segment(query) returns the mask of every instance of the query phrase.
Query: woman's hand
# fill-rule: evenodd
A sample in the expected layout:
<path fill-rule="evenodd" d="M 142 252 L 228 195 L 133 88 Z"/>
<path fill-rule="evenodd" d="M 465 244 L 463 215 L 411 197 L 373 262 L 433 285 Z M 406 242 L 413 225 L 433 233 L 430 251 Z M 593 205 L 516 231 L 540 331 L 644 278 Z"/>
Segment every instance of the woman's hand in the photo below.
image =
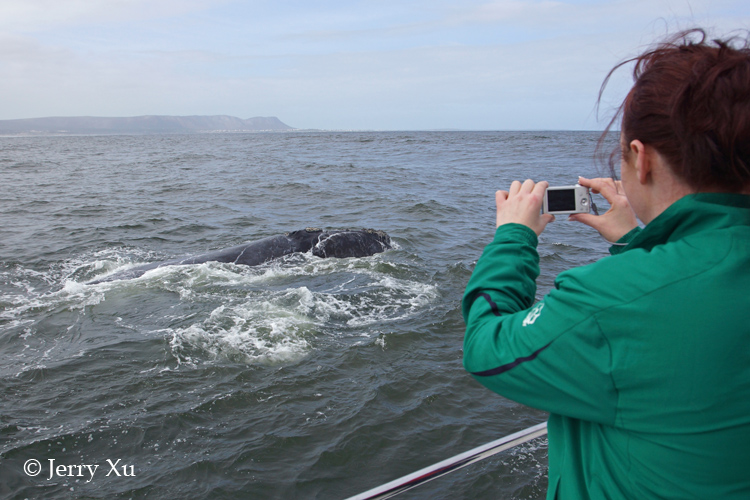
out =
<path fill-rule="evenodd" d="M 532 229 L 539 236 L 548 223 L 554 220 L 554 216 L 550 214 L 541 214 L 541 210 L 544 194 L 548 186 L 546 181 L 536 183 L 529 179 L 524 182 L 514 181 L 511 185 L 509 191 L 496 191 L 496 198 L 497 212 L 496 223 L 497 227 L 510 223 L 516 223 L 524 225 Z"/>
<path fill-rule="evenodd" d="M 576 214 L 570 215 L 569 219 L 583 223 L 597 230 L 608 242 L 616 242 L 626 234 L 638 225 L 636 217 L 622 188 L 621 183 L 610 178 L 587 179 L 580 176 L 578 184 L 590 188 L 592 192 L 596 194 L 600 193 L 610 203 L 610 208 L 605 214 L 598 216 L 590 214 Z"/>

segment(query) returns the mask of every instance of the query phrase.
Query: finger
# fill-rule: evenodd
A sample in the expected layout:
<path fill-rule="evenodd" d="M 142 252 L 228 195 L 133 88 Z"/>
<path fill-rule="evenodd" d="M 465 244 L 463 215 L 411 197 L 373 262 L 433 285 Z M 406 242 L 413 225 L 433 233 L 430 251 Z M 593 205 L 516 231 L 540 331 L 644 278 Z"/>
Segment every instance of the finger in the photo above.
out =
<path fill-rule="evenodd" d="M 582 223 L 591 227 L 598 230 L 601 221 L 598 216 L 591 214 L 583 214 L 573 214 L 569 216 L 569 220 Z"/>
<path fill-rule="evenodd" d="M 521 189 L 522 185 L 521 182 L 516 180 L 517 181 L 513 181 L 509 189 L 509 196 L 513 196 L 517 194 Z"/>
<path fill-rule="evenodd" d="M 598 178 L 590 179 L 582 177 L 579 177 L 579 184 L 594 189 L 608 187 L 606 186 L 613 187 L 614 185 L 614 179 L 606 177 L 604 178 Z"/>
<path fill-rule="evenodd" d="M 531 179 L 526 179 L 522 185 L 521 190 L 523 192 L 528 193 L 532 192 L 533 189 L 535 185 L 534 181 Z"/>
<path fill-rule="evenodd" d="M 596 186 L 597 186 L 597 182 L 595 182 L 601 179 L 590 179 L 580 176 L 579 176 L 578 180 L 578 184 L 582 185 L 582 186 L 590 188 L 592 192 L 596 194 L 600 192 L 599 191 Z"/>
<path fill-rule="evenodd" d="M 595 193 L 601 194 L 610 204 L 620 193 L 617 188 L 614 181 L 610 178 L 598 178 L 589 180 L 588 186 Z"/>
<path fill-rule="evenodd" d="M 583 222 L 588 219 L 593 215 L 590 214 L 570 214 L 568 218 L 569 221 Z"/>
<path fill-rule="evenodd" d="M 544 194 L 546 190 L 549 186 L 549 183 L 546 181 L 542 181 L 538 183 L 533 187 L 532 194 L 533 194 L 541 198 L 543 198 Z"/>

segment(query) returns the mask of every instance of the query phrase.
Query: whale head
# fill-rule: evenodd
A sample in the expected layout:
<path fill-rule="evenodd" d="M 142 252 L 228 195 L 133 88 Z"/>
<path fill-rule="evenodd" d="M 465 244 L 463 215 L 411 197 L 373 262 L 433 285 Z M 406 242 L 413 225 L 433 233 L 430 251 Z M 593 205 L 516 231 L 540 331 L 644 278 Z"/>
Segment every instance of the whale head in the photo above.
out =
<path fill-rule="evenodd" d="M 312 248 L 313 255 L 324 258 L 329 257 L 343 258 L 348 257 L 361 257 L 368 256 L 385 251 L 391 247 L 391 240 L 386 232 L 370 229 L 362 229 L 360 230 L 324 231 L 318 237 L 318 241 Z"/>

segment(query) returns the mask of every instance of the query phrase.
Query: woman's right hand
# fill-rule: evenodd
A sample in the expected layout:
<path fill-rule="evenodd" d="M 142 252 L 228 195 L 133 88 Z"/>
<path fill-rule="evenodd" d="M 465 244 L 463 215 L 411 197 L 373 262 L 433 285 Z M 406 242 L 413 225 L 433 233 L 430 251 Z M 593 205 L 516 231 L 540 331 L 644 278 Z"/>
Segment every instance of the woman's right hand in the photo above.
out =
<path fill-rule="evenodd" d="M 638 225 L 637 219 L 622 188 L 621 183 L 610 178 L 587 179 L 579 176 L 579 184 L 590 188 L 593 193 L 602 195 L 610 204 L 610 209 L 602 215 L 584 214 L 573 214 L 568 219 L 583 223 L 597 230 L 608 242 L 616 242 L 626 234 Z"/>

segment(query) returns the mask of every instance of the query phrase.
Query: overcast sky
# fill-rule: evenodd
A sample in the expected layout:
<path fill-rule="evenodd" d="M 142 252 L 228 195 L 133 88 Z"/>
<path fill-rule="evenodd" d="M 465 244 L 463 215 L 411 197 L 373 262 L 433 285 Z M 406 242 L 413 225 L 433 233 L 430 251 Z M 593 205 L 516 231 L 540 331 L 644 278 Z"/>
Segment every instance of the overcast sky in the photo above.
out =
<path fill-rule="evenodd" d="M 602 129 L 594 110 L 599 87 L 609 68 L 668 32 L 700 25 L 718 35 L 750 27 L 750 0 L 459 0 L 327 0 L 1 0 L 0 7 L 0 119 L 58 116 L 227 115 L 243 117 L 275 116 L 295 128 L 395 130 L 462 129 L 501 130 L 552 129 Z M 630 76 L 624 71 L 614 82 L 608 95 L 610 104 L 621 98 Z"/>

